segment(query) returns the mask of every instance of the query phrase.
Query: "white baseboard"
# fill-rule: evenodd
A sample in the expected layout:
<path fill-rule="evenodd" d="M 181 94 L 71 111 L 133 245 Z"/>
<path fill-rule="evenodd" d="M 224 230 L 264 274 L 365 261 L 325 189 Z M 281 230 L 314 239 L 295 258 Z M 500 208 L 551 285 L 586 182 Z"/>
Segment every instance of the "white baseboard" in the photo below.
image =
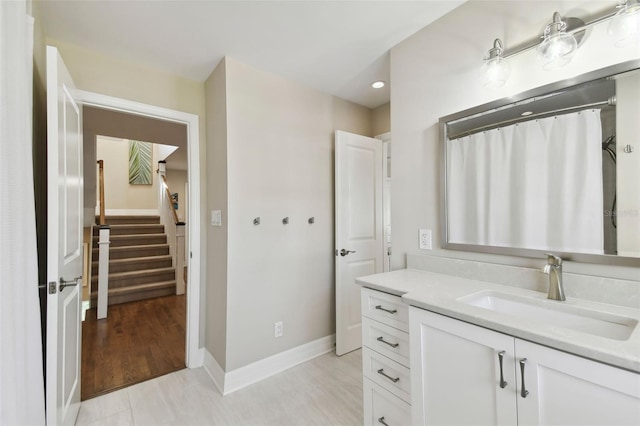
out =
<path fill-rule="evenodd" d="M 333 334 L 302 345 L 269 357 L 229 372 L 225 373 L 209 352 L 205 349 L 204 362 L 204 367 L 211 377 L 217 387 L 223 395 L 227 395 L 238 390 L 267 378 L 290 368 L 334 350 L 335 348 L 335 334 Z"/>
<path fill-rule="evenodd" d="M 203 366 L 205 353 L 205 348 L 199 348 L 194 351 L 189 351 L 189 356 L 187 362 L 187 368 L 198 368 Z"/>
<path fill-rule="evenodd" d="M 105 209 L 105 215 L 110 216 L 158 216 L 160 212 L 156 209 Z M 99 215 L 99 207 L 96 207 L 96 215 Z"/>
<path fill-rule="evenodd" d="M 209 375 L 212 379 L 217 389 L 224 395 L 224 384 L 225 374 L 222 368 L 208 350 L 204 349 L 204 355 L 203 366 Z"/>
<path fill-rule="evenodd" d="M 334 350 L 335 340 L 335 335 L 331 335 L 291 349 L 226 373 L 225 378 L 224 395 L 228 394 L 250 385 L 309 360 Z"/>

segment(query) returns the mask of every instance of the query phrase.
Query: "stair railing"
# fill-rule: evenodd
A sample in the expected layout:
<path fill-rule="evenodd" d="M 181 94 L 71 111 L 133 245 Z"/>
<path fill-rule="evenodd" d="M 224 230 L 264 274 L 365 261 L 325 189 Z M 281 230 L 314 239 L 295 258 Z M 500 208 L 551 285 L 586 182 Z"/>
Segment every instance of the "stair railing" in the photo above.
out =
<path fill-rule="evenodd" d="M 109 275 L 109 256 L 110 234 L 110 226 L 106 225 L 104 187 L 104 160 L 97 160 L 99 172 L 99 204 L 100 202 L 99 212 L 98 269 L 98 282 L 97 315 L 97 319 L 107 318 Z"/>
<path fill-rule="evenodd" d="M 170 190 L 166 178 L 166 163 L 162 162 L 158 162 L 158 172 L 160 179 L 159 206 L 161 222 L 165 227 L 166 232 L 173 264 L 176 270 L 176 295 L 184 294 L 186 289 L 186 284 L 184 276 L 184 269 L 186 261 L 185 256 L 186 249 L 185 245 L 186 223 L 180 220 L 173 202 Z"/>

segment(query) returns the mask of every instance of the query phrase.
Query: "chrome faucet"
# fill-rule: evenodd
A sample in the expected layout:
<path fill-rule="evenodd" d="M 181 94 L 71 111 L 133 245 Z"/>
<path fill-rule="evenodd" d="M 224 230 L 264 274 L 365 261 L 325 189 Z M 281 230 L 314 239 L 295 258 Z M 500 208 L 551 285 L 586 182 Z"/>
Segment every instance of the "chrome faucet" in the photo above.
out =
<path fill-rule="evenodd" d="M 547 258 L 547 262 L 542 271 L 549 276 L 549 280 L 548 299 L 562 301 L 566 300 L 563 287 L 562 278 L 562 259 L 555 255 L 546 252 Z"/>

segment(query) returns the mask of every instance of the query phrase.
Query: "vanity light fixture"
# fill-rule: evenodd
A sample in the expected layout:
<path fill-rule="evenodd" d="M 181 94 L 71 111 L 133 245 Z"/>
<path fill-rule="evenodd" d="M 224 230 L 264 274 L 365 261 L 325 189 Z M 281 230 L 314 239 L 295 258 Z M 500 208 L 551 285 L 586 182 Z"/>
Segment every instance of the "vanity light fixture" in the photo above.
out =
<path fill-rule="evenodd" d="M 371 85 L 372 88 L 377 89 L 384 87 L 386 83 L 384 82 L 386 81 L 379 80 L 374 82 Z"/>
<path fill-rule="evenodd" d="M 488 51 L 488 56 L 485 60 L 483 68 L 483 85 L 487 87 L 495 88 L 503 86 L 509 78 L 510 72 L 510 64 L 503 56 L 503 51 L 504 51 L 502 43 L 500 39 L 496 38 L 494 41 L 493 48 Z"/>
<path fill-rule="evenodd" d="M 495 39 L 494 46 L 484 60 L 483 75 L 483 85 L 490 87 L 499 87 L 504 85 L 509 76 L 509 65 L 507 61 L 510 57 L 535 48 L 545 70 L 549 70 L 563 66 L 569 63 L 583 39 L 588 27 L 610 19 L 607 30 L 609 35 L 613 37 L 616 47 L 622 47 L 636 44 L 640 45 L 640 0 L 618 0 L 617 10 L 605 10 L 590 17 L 586 22 L 578 18 L 572 17 L 561 17 L 558 11 L 554 12 L 552 22 L 546 26 L 542 36 L 533 38 L 509 49 L 504 48 L 500 39 Z"/>
<path fill-rule="evenodd" d="M 538 56 L 543 60 L 543 69 L 548 70 L 564 66 L 570 62 L 577 48 L 578 43 L 573 34 L 567 33 L 567 22 L 562 20 L 559 13 L 555 12 L 553 15 L 553 22 L 547 25 L 544 31 L 542 43 L 538 47 Z"/>
<path fill-rule="evenodd" d="M 616 47 L 623 47 L 635 44 L 640 44 L 640 0 L 621 0 L 616 7 L 619 9 L 610 21 L 607 30 L 608 34 L 614 39 L 614 43 Z"/>

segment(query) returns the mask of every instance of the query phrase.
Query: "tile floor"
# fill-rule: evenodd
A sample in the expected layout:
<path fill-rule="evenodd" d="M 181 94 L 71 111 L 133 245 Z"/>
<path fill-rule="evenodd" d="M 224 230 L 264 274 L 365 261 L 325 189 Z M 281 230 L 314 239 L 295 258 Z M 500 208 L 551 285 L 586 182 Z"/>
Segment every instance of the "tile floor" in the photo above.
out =
<path fill-rule="evenodd" d="M 204 369 L 185 369 L 114 392 L 82 402 L 76 426 L 183 425 L 229 425 L 237 426 L 252 425 L 361 425 L 363 421 L 362 406 L 362 374 L 361 351 L 359 350 L 338 358 L 334 353 L 326 354 L 226 396 L 221 395 Z"/>

